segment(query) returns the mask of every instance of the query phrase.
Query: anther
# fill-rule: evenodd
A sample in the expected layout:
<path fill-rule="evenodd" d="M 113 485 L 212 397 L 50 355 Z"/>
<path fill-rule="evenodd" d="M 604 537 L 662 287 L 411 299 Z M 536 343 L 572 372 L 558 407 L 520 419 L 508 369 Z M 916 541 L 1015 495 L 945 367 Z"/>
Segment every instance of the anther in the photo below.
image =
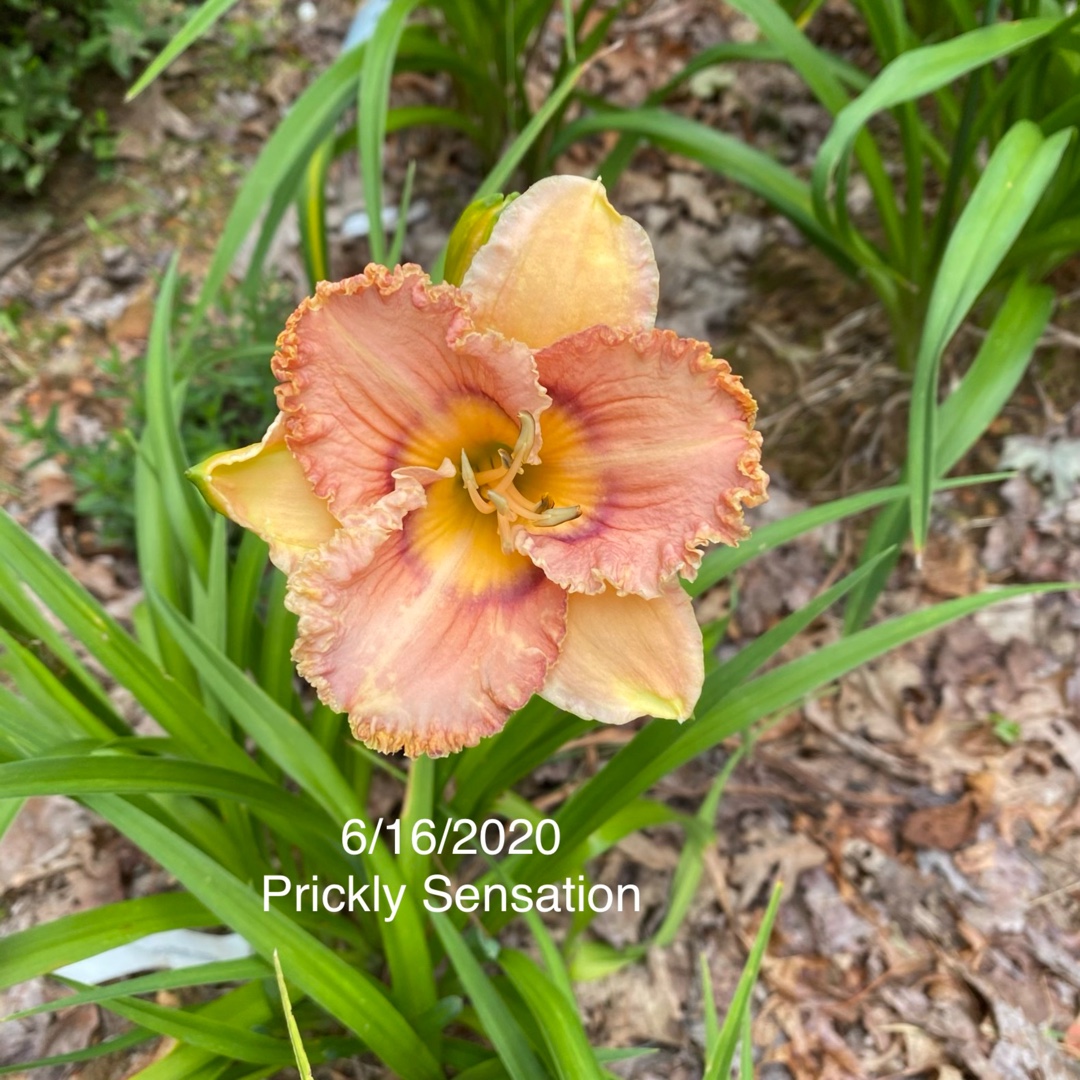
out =
<path fill-rule="evenodd" d="M 464 448 L 461 452 L 461 473 L 464 485 L 475 508 L 483 514 L 490 514 L 495 512 L 495 507 L 483 499 L 479 493 L 475 474 Z"/>
<path fill-rule="evenodd" d="M 541 527 L 552 527 L 573 520 L 581 516 L 580 506 L 556 507 L 547 510 L 540 514 L 532 524 Z"/>
<path fill-rule="evenodd" d="M 487 497 L 493 505 L 498 511 L 500 515 L 506 515 L 510 520 L 514 520 L 517 516 L 506 497 L 494 489 L 488 489 L 487 493 Z"/>
<path fill-rule="evenodd" d="M 476 488 L 477 484 L 474 470 L 464 448 L 461 451 L 461 470 L 464 486 L 467 488 Z"/>

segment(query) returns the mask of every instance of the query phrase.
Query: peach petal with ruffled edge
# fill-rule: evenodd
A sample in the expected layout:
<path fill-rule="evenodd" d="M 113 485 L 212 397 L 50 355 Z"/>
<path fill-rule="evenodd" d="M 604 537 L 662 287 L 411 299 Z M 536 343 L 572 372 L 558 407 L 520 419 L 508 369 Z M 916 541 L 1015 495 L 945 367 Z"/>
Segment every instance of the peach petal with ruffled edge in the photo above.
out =
<path fill-rule="evenodd" d="M 676 585 L 653 599 L 618 595 L 610 590 L 597 595 L 571 594 L 567 614 L 567 630 L 560 656 L 540 694 L 559 707 L 584 718 L 620 725 L 643 715 L 680 720 L 689 718 L 701 692 L 704 676 L 702 638 L 688 596 Z"/>
<path fill-rule="evenodd" d="M 312 486 L 342 523 L 363 519 L 363 510 L 392 489 L 391 472 L 404 466 L 437 467 L 443 458 L 460 459 L 461 411 L 481 407 L 484 416 L 470 418 L 481 440 L 513 443 L 521 410 L 539 414 L 550 402 L 538 384 L 534 362 L 526 346 L 494 334 L 476 333 L 467 313 L 465 299 L 453 286 L 433 286 L 419 266 L 404 266 L 392 271 L 371 264 L 363 274 L 337 283 L 322 282 L 289 319 L 273 361 L 280 407 L 286 416 L 287 441 Z"/>
<path fill-rule="evenodd" d="M 566 594 L 519 555 L 501 556 L 508 565 L 493 578 L 485 537 L 496 533 L 490 520 L 472 511 L 469 527 L 447 531 L 442 522 L 426 519 L 445 516 L 444 497 L 461 488 L 456 480 L 446 481 L 444 496 L 428 504 L 403 470 L 397 474 L 398 490 L 372 507 L 310 557 L 290 579 L 287 606 L 299 616 L 298 637 L 293 653 L 298 669 L 331 708 L 348 713 L 355 737 L 383 753 L 440 756 L 468 747 L 494 732 L 542 686 L 565 633 Z M 424 549 L 429 543 L 439 546 L 437 559 Z"/>
<path fill-rule="evenodd" d="M 716 541 L 735 544 L 747 534 L 741 509 L 764 501 L 768 479 L 760 467 L 761 434 L 752 429 L 757 405 L 726 362 L 712 357 L 706 344 L 657 330 L 632 334 L 596 326 L 536 354 L 541 377 L 555 404 L 545 418 L 546 440 L 542 466 L 528 470 L 518 486 L 532 497 L 544 488 L 557 505 L 581 505 L 581 517 L 552 529 L 532 529 L 519 523 L 513 526 L 516 548 L 530 557 L 552 580 L 575 592 L 600 593 L 608 583 L 621 592 L 655 598 L 673 575 L 695 576 L 704 544 Z"/>
<path fill-rule="evenodd" d="M 340 524 L 329 511 L 326 502 L 314 493 L 299 464 L 289 451 L 285 442 L 284 417 L 279 413 L 260 443 L 215 455 L 188 471 L 188 475 L 214 509 L 268 542 L 273 563 L 288 574 L 308 552 L 330 539 Z"/>
<path fill-rule="evenodd" d="M 477 324 L 528 344 L 532 349 L 542 348 L 563 337 L 601 324 L 629 329 L 650 329 L 655 321 L 659 279 L 651 242 L 641 225 L 613 209 L 600 182 L 574 176 L 554 176 L 537 181 L 502 213 L 487 243 L 478 252 L 463 279 L 462 289 L 470 294 Z"/>

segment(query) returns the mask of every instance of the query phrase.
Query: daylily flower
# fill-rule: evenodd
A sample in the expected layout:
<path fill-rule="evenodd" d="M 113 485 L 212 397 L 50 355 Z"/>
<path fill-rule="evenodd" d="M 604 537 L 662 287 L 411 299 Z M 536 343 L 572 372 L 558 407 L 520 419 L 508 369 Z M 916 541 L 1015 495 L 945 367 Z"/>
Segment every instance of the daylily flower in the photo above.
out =
<path fill-rule="evenodd" d="M 601 183 L 563 175 L 541 181 L 505 208 L 458 284 L 434 285 L 418 266 L 369 266 L 362 275 L 320 286 L 289 319 L 272 360 L 280 412 L 261 443 L 213 457 L 192 472 L 211 505 L 268 540 L 272 559 L 288 576 L 287 606 L 299 616 L 296 667 L 331 708 L 348 713 L 356 738 L 384 752 L 443 756 L 497 731 L 535 693 L 580 716 L 618 724 L 644 714 L 681 720 L 691 716 L 703 679 L 702 638 L 679 576 L 693 578 L 706 542 L 735 543 L 746 534 L 741 510 L 766 498 L 753 400 L 726 362 L 712 357 L 707 345 L 654 328 L 659 276 L 645 230 L 611 208 Z"/>

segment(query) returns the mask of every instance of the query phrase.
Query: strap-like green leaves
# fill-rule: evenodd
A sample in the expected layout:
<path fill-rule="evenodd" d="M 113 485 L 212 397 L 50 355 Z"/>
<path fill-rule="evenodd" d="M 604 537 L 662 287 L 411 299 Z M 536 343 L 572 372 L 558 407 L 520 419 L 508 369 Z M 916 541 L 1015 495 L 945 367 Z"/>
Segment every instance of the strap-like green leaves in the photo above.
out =
<path fill-rule="evenodd" d="M 975 69 L 1020 49 L 1052 32 L 1061 24 L 1059 19 L 1041 18 L 998 24 L 971 31 L 949 41 L 905 52 L 885 67 L 868 89 L 841 111 L 821 148 L 815 165 L 812 184 L 814 208 L 822 223 L 834 222 L 843 214 L 842 206 L 846 198 L 846 175 L 847 163 L 856 139 L 868 120 L 878 112 L 931 93 Z M 829 207 L 829 193 L 834 181 L 836 185 L 833 207 Z"/>
<path fill-rule="evenodd" d="M 909 428 L 908 470 L 911 481 L 911 523 L 917 551 L 924 545 L 929 526 L 930 501 L 936 476 L 935 455 L 938 374 L 944 349 L 990 280 L 1027 221 L 1052 178 L 1073 133 L 1069 128 L 1046 139 L 1031 121 L 1018 121 L 998 144 L 953 231 L 932 290 L 916 363 Z"/>
<path fill-rule="evenodd" d="M 190 893 L 174 892 L 120 902 L 65 916 L 4 938 L 0 959 L 0 990 L 153 933 L 171 929 L 213 926 L 219 921 Z"/>
<path fill-rule="evenodd" d="M 449 960 L 483 1023 L 511 1080 L 547 1080 L 546 1075 L 512 1013 L 484 972 L 482 967 L 459 932 L 445 915 L 433 914 L 432 922 Z"/>
<path fill-rule="evenodd" d="M 603 1074 L 585 1033 L 578 1013 L 560 990 L 536 963 L 517 950 L 503 949 L 497 959 L 534 1019 L 543 1037 L 549 1067 L 558 1080 L 602 1080 Z"/>

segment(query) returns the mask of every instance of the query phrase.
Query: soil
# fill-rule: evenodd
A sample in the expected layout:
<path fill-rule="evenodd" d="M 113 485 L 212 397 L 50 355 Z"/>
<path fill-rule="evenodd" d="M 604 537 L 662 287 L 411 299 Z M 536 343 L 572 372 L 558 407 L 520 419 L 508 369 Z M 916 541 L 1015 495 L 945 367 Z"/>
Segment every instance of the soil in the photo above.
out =
<path fill-rule="evenodd" d="M 654 1047 L 653 1054 L 611 1068 L 634 1080 L 700 1078 L 704 1038 L 700 962 L 706 960 L 721 1011 L 731 995 L 776 876 L 786 889 L 754 999 L 755 1074 L 766 1080 L 868 1077 L 1059 1079 L 1080 1074 L 1080 602 L 1073 593 L 1004 604 L 889 654 L 772 723 L 728 782 L 695 902 L 674 943 L 605 978 L 577 984 L 580 1005 L 597 1045 Z M 158 276 L 174 249 L 193 284 L 204 270 L 239 179 L 311 73 L 329 62 L 352 13 L 348 3 L 321 4 L 315 25 L 252 5 L 129 107 L 114 108 L 120 154 L 110 177 L 93 176 L 87 161 L 69 160 L 39 200 L 0 213 L 0 368 L 0 420 L 46 419 L 51 409 L 73 445 L 88 445 L 125 420 L 129 403 L 110 396 L 101 356 L 129 365 L 146 345 Z M 885 321 L 864 286 L 843 276 L 762 203 L 690 161 L 643 149 L 611 194 L 616 207 L 641 221 L 652 237 L 661 271 L 661 325 L 713 342 L 758 397 L 772 495 L 750 524 L 781 519 L 808 505 L 899 478 L 910 380 L 895 367 Z M 1080 486 L 1052 453 L 1080 437 L 1078 263 L 1058 271 L 1059 305 L 1026 380 L 959 472 L 997 470 L 1006 440 L 1022 436 L 1030 469 L 1005 482 L 941 495 L 921 569 L 905 554 L 875 612 L 875 620 L 1003 583 L 1080 579 Z M 32 800 L 0 843 L 0 936 L 71 911 L 163 887 L 166 879 L 148 858 L 68 800 Z M 130 552 L 93 543 L 95 524 L 76 512 L 70 460 L 48 459 L 16 432 L 0 427 L 0 501 L 94 593 L 125 617 L 139 592 Z M 589 70 L 587 90 L 636 102 L 708 42 L 747 34 L 744 19 L 706 0 L 660 0 L 632 5 L 614 29 L 624 44 Z M 728 657 L 852 569 L 869 522 L 866 517 L 818 531 L 750 564 L 736 575 L 738 601 L 719 653 Z M 751 139 L 799 170 L 811 161 L 830 120 L 783 65 L 738 66 L 732 82 L 681 97 L 676 108 Z M 430 264 L 480 166 L 466 145 L 417 132 L 389 147 L 386 167 L 394 190 L 414 156 L 421 218 L 411 227 L 405 257 Z M 636 835 L 605 855 L 600 878 L 638 883 L 647 904 L 639 917 L 599 917 L 593 939 L 618 947 L 649 939 L 662 920 L 682 835 L 661 828 Z M 91 1005 L 35 1023 L 0 1025 L 0 1064 L 89 1045 L 117 1023 Z M 631 733 L 602 727 L 530 782 L 554 805 Z M 652 795 L 694 813 L 733 746 L 719 747 L 667 778 Z M 827 3 L 818 32 L 857 60 L 866 46 L 844 4 Z M 361 203 L 353 161 L 332 173 L 330 220 L 337 228 Z M 288 289 L 305 290 L 295 227 L 284 226 L 272 262 Z M 841 636 L 840 613 L 822 616 L 781 658 L 808 653 Z M 447 101 L 441 80 L 410 75 L 394 91 L 405 100 Z M 39 981 L 0 995 L 0 1016 L 58 991 Z M 960 333 L 947 361 L 946 383 L 964 369 L 980 339 L 972 326 Z M 362 267 L 365 244 L 336 240 L 332 253 L 335 277 Z M 583 173 L 600 152 L 598 144 L 576 146 L 559 165 Z M 732 596 L 727 585 L 701 598 L 702 616 L 724 612 Z M 125 1075 L 134 1060 L 110 1073 L 88 1068 L 50 1075 Z M 357 1062 L 324 1075 L 377 1076 Z"/>

